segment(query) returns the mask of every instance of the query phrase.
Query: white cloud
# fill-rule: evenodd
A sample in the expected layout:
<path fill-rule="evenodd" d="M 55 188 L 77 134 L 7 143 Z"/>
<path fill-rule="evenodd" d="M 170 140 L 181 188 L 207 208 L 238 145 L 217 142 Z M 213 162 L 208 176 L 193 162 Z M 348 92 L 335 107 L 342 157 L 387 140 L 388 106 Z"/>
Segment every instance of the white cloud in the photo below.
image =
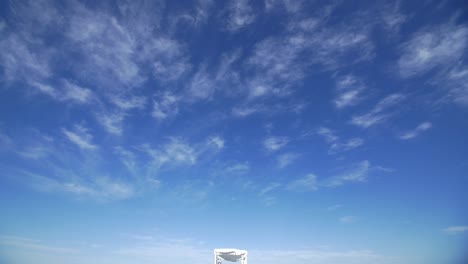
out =
<path fill-rule="evenodd" d="M 293 153 L 286 153 L 279 155 L 277 158 L 277 163 L 279 168 L 284 168 L 291 164 L 292 163 L 297 159 L 299 158 L 299 154 Z"/>
<path fill-rule="evenodd" d="M 401 76 L 408 77 L 425 73 L 436 67 L 444 69 L 455 66 L 465 53 L 468 41 L 468 27 L 464 26 L 444 25 L 443 26 L 426 28 L 414 34 L 409 41 L 405 42 L 401 47 L 402 53 L 398 61 L 398 66 Z"/>
<path fill-rule="evenodd" d="M 266 150 L 272 152 L 279 150 L 284 147 L 289 143 L 289 139 L 286 137 L 279 137 L 269 136 L 263 141 L 263 145 Z"/>
<path fill-rule="evenodd" d="M 194 19 L 194 23 L 197 27 L 198 26 L 205 23 L 209 17 L 211 9 L 214 4 L 214 0 L 197 0 L 196 13 L 196 15 Z"/>
<path fill-rule="evenodd" d="M 33 49 L 32 44 L 36 39 L 26 35 L 26 38 L 20 36 L 20 34 L 1 34 L 5 37 L 0 39 L 0 47 L 3 51 L 0 55 L 0 60 L 6 80 L 25 80 L 32 82 L 50 77 L 52 74 L 51 64 L 50 62 L 51 58 L 50 49 L 45 47 L 41 47 L 41 53 L 38 53 Z"/>
<path fill-rule="evenodd" d="M 136 53 L 139 43 L 135 42 L 144 40 L 140 38 L 134 38 L 133 34 L 137 33 L 136 28 L 128 28 L 124 23 L 105 13 L 91 10 L 79 3 L 74 3 L 72 7 L 73 11 L 67 10 L 69 19 L 68 27 L 66 33 L 68 40 L 76 53 L 81 54 L 82 58 L 73 70 L 78 71 L 86 75 L 98 84 L 105 85 L 110 89 L 124 85 L 129 86 L 133 86 L 142 82 L 143 78 L 140 74 Z M 147 25 L 147 31 L 151 25 Z"/>
<path fill-rule="evenodd" d="M 356 76 L 352 75 L 347 75 L 341 76 L 336 80 L 336 95 L 334 101 L 335 106 L 339 109 L 341 109 L 352 106 L 356 105 L 361 102 L 363 98 L 362 93 L 365 88 L 365 86 L 360 79 L 359 81 Z"/>
<path fill-rule="evenodd" d="M 156 95 L 154 100 L 153 103 L 153 107 L 152 116 L 158 120 L 163 120 L 169 117 L 174 116 L 178 113 L 178 108 L 179 98 L 175 95 L 169 92 L 166 92 L 159 95 Z"/>
<path fill-rule="evenodd" d="M 202 66 L 193 77 L 188 90 L 192 98 L 189 99 L 194 100 L 200 100 L 211 99 L 215 92 L 216 88 L 214 78 L 209 74 L 204 66 Z"/>
<path fill-rule="evenodd" d="M 456 103 L 462 106 L 468 106 L 468 67 L 463 65 L 458 65 L 450 70 L 446 75 L 442 75 L 438 77 L 437 84 L 446 89 L 447 89 L 451 100 Z"/>
<path fill-rule="evenodd" d="M 121 161 L 130 172 L 134 173 L 137 168 L 136 159 L 136 157 L 134 153 L 122 147 L 119 146 L 114 148 L 114 152 L 119 155 Z"/>
<path fill-rule="evenodd" d="M 364 140 L 360 138 L 352 138 L 348 140 L 345 143 L 341 144 L 338 148 L 343 151 L 345 151 L 353 149 L 363 145 L 364 144 Z"/>
<path fill-rule="evenodd" d="M 395 1 L 391 7 L 391 4 L 385 5 L 381 11 L 381 17 L 383 24 L 384 28 L 389 32 L 394 34 L 398 33 L 402 25 L 408 20 L 408 16 L 407 16 L 400 11 L 400 6 L 401 2 L 399 1 Z"/>
<path fill-rule="evenodd" d="M 36 146 L 34 146 L 18 151 L 16 151 L 16 153 L 25 158 L 36 160 L 46 157 L 49 154 L 50 150 L 50 149 L 44 146 L 40 145 Z"/>
<path fill-rule="evenodd" d="M 224 139 L 218 136 L 213 136 L 208 139 L 208 145 L 211 145 L 215 147 L 219 150 L 224 148 L 224 143 L 225 145 Z"/>
<path fill-rule="evenodd" d="M 324 138 L 326 142 L 330 145 L 329 150 L 329 154 L 335 154 L 339 152 L 352 150 L 363 145 L 364 144 L 364 140 L 360 138 L 351 138 L 346 141 L 342 142 L 342 140 L 338 137 L 334 131 L 326 127 L 319 127 L 317 130 L 317 134 L 318 134 Z"/>
<path fill-rule="evenodd" d="M 317 19 L 312 19 L 293 20 L 285 33 L 278 37 L 269 37 L 257 43 L 252 53 L 246 60 L 245 67 L 256 74 L 245 80 L 248 95 L 251 99 L 262 98 L 268 95 L 281 96 L 287 96 L 294 93 L 294 85 L 302 81 L 314 65 L 322 66 L 320 70 L 336 69 L 354 63 L 372 58 L 374 46 L 369 36 L 369 28 L 364 25 L 353 25 L 358 22 L 351 21 L 348 26 L 327 25 L 325 18 L 318 15 Z M 337 96 L 335 104 L 340 108 L 356 104 L 362 99 L 360 93 L 363 86 L 357 86 L 352 89 L 340 91 Z M 315 29 L 320 25 L 320 30 Z"/>
<path fill-rule="evenodd" d="M 368 29 L 365 25 L 361 25 L 358 29 L 353 27 L 353 23 L 350 23 L 348 26 L 332 28 L 328 28 L 325 30 L 318 33 L 312 33 L 306 40 L 307 45 L 310 45 L 310 50 L 314 49 L 314 55 L 313 59 L 327 67 L 335 68 L 352 63 L 373 58 L 374 54 L 374 45 L 369 35 Z"/>
<path fill-rule="evenodd" d="M 366 160 L 356 164 L 349 169 L 349 170 L 345 172 L 340 175 L 332 177 L 326 182 L 325 182 L 324 186 L 329 187 L 335 187 L 343 185 L 346 183 L 351 182 L 364 182 L 367 180 L 369 172 L 371 168 L 370 162 Z"/>
<path fill-rule="evenodd" d="M 324 127 L 319 127 L 317 131 L 318 134 L 324 137 L 324 138 L 327 142 L 328 143 L 334 143 L 340 139 L 338 138 L 340 137 L 336 136 L 335 132 L 328 128 Z"/>
<path fill-rule="evenodd" d="M 171 138 L 169 143 L 164 145 L 164 156 L 160 157 L 161 161 L 172 161 L 191 164 L 195 164 L 197 158 L 195 150 L 189 145 L 184 142 L 180 139 L 175 138 Z"/>
<path fill-rule="evenodd" d="M 339 219 L 339 222 L 345 224 L 349 224 L 357 222 L 360 219 L 355 216 L 344 216 Z"/>
<path fill-rule="evenodd" d="M 301 191 L 316 191 L 318 188 L 317 176 L 314 174 L 309 174 L 301 178 L 293 181 L 288 184 L 287 187 L 288 190 Z"/>
<path fill-rule="evenodd" d="M 57 90 L 53 87 L 47 84 L 35 81 L 30 84 L 35 87 L 39 90 L 39 91 L 52 97 L 56 99 L 58 99 L 58 94 Z"/>
<path fill-rule="evenodd" d="M 369 112 L 364 114 L 358 115 L 354 115 L 352 118 L 351 123 L 355 125 L 363 128 L 367 128 L 382 122 L 389 118 L 393 113 L 388 110 L 393 107 L 402 101 L 406 97 L 402 94 L 394 93 L 396 94 L 391 94 L 387 96 L 377 103 L 377 105 Z"/>
<path fill-rule="evenodd" d="M 152 39 L 145 48 L 145 56 L 151 58 L 155 76 L 159 80 L 163 82 L 169 82 L 178 80 L 192 68 L 185 51 L 185 47 L 176 40 L 165 36 L 160 36 L 160 37 Z"/>
<path fill-rule="evenodd" d="M 154 147 L 148 144 L 143 144 L 138 147 L 139 150 L 146 154 L 151 158 L 149 166 L 149 170 L 159 170 L 164 166 L 171 167 L 193 165 L 197 164 L 199 158 L 209 158 L 224 148 L 225 142 L 223 138 L 219 136 L 212 136 L 201 142 L 192 144 L 181 138 L 175 137 L 170 137 L 162 144 L 157 147 Z M 206 159 L 199 159 L 203 162 Z"/>
<path fill-rule="evenodd" d="M 132 196 L 134 191 L 130 186 L 119 182 L 114 181 L 107 177 L 97 177 L 94 182 L 86 184 L 87 183 L 71 182 L 59 183 L 60 191 L 77 195 L 87 196 L 98 199 L 113 200 L 119 200 L 128 198 Z"/>
<path fill-rule="evenodd" d="M 295 13 L 299 11 L 302 8 L 303 0 L 265 0 L 265 5 L 266 11 L 271 11 L 276 7 L 280 7 L 285 8 L 287 12 L 291 13 Z"/>
<path fill-rule="evenodd" d="M 270 87 L 263 85 L 257 85 L 250 89 L 250 97 L 254 98 L 258 97 L 263 96 L 269 93 L 270 89 L 271 91 Z"/>
<path fill-rule="evenodd" d="M 96 116 L 97 120 L 101 126 L 105 128 L 109 133 L 116 135 L 121 135 L 123 130 L 122 125 L 125 115 L 125 114 L 126 113 L 117 111 L 112 113 L 106 112 L 96 113 Z"/>
<path fill-rule="evenodd" d="M 274 182 L 269 184 L 260 190 L 259 194 L 257 195 L 261 196 L 264 196 L 273 191 L 281 186 L 281 184 L 279 183 Z"/>
<path fill-rule="evenodd" d="M 97 145 L 92 144 L 92 140 L 93 136 L 89 133 L 88 129 L 81 125 L 75 125 L 73 130 L 68 130 L 63 128 L 62 131 L 67 138 L 69 140 L 80 148 L 83 149 L 87 149 L 92 150 L 97 148 Z"/>
<path fill-rule="evenodd" d="M 228 11 L 227 29 L 231 31 L 236 31 L 241 29 L 254 22 L 256 16 L 253 9 L 249 3 L 249 0 L 231 0 L 229 4 Z"/>
<path fill-rule="evenodd" d="M 246 162 L 244 163 L 240 163 L 234 164 L 225 168 L 225 170 L 226 172 L 238 175 L 241 175 L 247 173 L 250 169 L 250 167 L 248 163 Z"/>
<path fill-rule="evenodd" d="M 89 102 L 92 97 L 92 91 L 87 88 L 81 87 L 75 84 L 65 80 L 63 83 L 64 87 L 64 96 L 66 99 L 74 101 L 78 103 L 89 103 Z"/>
<path fill-rule="evenodd" d="M 111 98 L 112 103 L 113 103 L 119 108 L 122 110 L 140 109 L 144 108 L 146 104 L 146 100 L 147 99 L 142 96 L 124 95 L 116 96 L 118 95 L 113 95 Z"/>
<path fill-rule="evenodd" d="M 449 226 L 451 227 L 444 228 L 442 231 L 447 234 L 453 235 L 460 234 L 468 232 L 468 226 Z"/>
<path fill-rule="evenodd" d="M 126 199 L 132 197 L 135 193 L 134 187 L 127 183 L 116 180 L 106 176 L 97 176 L 87 179 L 75 175 L 74 177 L 68 179 L 63 177 L 59 178 L 54 178 L 25 171 L 19 172 L 24 175 L 27 180 L 27 184 L 38 191 L 62 193 L 84 198 L 88 198 L 99 201 L 109 201 Z"/>
<path fill-rule="evenodd" d="M 422 133 L 422 132 L 426 131 L 432 127 L 432 124 L 429 122 L 424 122 L 420 124 L 417 127 L 410 131 L 408 131 L 400 135 L 399 138 L 405 140 L 411 139 L 416 137 Z"/>
<path fill-rule="evenodd" d="M 168 142 L 164 144 L 159 148 L 153 148 L 146 144 L 143 145 L 139 148 L 146 153 L 152 158 L 155 165 L 158 168 L 166 164 L 185 164 L 192 165 L 196 163 L 198 156 L 196 149 L 190 145 L 179 138 L 171 137 Z"/>
<path fill-rule="evenodd" d="M 244 117 L 260 112 L 264 111 L 263 107 L 261 106 L 256 105 L 254 106 L 238 106 L 233 108 L 232 110 L 232 114 L 236 117 Z"/>
<path fill-rule="evenodd" d="M 272 182 L 267 185 L 259 191 L 258 196 L 261 197 L 261 198 L 263 202 L 266 206 L 271 206 L 275 204 L 277 200 L 275 196 L 271 193 L 274 191 L 278 189 L 282 186 L 281 184 L 276 182 Z"/>
<path fill-rule="evenodd" d="M 299 56 L 303 48 L 299 46 L 291 45 L 288 41 L 281 38 L 269 38 L 256 44 L 253 54 L 247 59 L 247 67 L 252 67 L 257 74 L 246 82 L 250 84 L 248 94 L 252 97 L 257 97 L 261 95 L 265 95 L 274 91 L 275 94 L 282 95 L 290 93 L 288 87 L 304 77 L 304 66 L 299 59 Z"/>

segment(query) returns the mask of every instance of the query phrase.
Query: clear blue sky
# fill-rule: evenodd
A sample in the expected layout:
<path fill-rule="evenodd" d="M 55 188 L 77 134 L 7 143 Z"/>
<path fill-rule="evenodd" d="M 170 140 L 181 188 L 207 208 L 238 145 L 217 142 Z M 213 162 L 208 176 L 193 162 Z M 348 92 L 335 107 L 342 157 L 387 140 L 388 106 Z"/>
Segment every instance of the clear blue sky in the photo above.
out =
<path fill-rule="evenodd" d="M 212 263 L 214 248 L 231 247 L 248 250 L 251 264 L 467 264 L 468 230 L 468 7 L 464 1 L 338 1 L 250 0 L 144 1 L 10 1 L 0 2 L 0 264 L 91 264 Z"/>

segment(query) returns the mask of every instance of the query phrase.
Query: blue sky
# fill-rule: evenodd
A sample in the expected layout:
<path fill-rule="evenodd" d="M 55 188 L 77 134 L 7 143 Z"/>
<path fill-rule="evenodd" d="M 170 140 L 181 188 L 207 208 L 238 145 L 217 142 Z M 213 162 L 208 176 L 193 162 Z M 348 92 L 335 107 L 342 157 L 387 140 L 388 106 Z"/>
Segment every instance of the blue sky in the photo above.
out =
<path fill-rule="evenodd" d="M 185 263 L 211 263 L 214 248 L 231 247 L 249 250 L 249 262 L 257 264 L 371 263 L 460 264 L 467 262 L 468 216 L 466 208 L 468 180 L 468 10 L 463 1 L 349 1 L 239 0 L 221 1 L 1 1 L 0 10 L 0 263 L 70 264 Z"/>

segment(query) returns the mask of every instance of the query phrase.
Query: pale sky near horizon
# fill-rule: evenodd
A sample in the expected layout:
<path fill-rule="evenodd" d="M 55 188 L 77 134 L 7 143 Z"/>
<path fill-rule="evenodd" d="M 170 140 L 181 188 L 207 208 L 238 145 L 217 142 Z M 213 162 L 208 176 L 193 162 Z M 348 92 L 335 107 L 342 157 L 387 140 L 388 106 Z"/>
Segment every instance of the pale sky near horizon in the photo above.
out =
<path fill-rule="evenodd" d="M 92 264 L 213 263 L 213 248 L 241 248 L 249 251 L 249 264 L 467 264 L 468 232 L 468 51 L 468 5 L 462 1 L 305 1 L 295 0 L 71 1 L 0 1 L 0 264 Z"/>

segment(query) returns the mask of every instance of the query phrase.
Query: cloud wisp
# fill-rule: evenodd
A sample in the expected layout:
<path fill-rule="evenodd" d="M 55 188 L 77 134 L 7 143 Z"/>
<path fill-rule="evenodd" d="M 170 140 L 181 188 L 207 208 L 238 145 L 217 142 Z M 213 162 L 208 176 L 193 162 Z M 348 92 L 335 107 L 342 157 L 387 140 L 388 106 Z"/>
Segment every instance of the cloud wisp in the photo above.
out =
<path fill-rule="evenodd" d="M 399 138 L 403 140 L 407 140 L 412 139 L 418 136 L 422 133 L 432 128 L 432 124 L 429 122 L 424 122 L 420 124 L 415 128 L 409 131 L 407 131 L 399 135 Z"/>
<path fill-rule="evenodd" d="M 317 134 L 323 137 L 325 141 L 329 144 L 329 149 L 328 153 L 331 154 L 336 154 L 342 152 L 348 151 L 359 147 L 363 145 L 364 145 L 364 140 L 361 138 L 350 138 L 346 140 L 343 140 L 338 137 L 334 131 L 326 127 L 319 127 L 317 130 Z"/>
<path fill-rule="evenodd" d="M 456 235 L 466 233 L 468 232 L 468 226 L 450 226 L 446 228 L 445 227 L 442 231 L 446 234 L 451 235 Z"/>
<path fill-rule="evenodd" d="M 265 138 L 263 142 L 263 147 L 269 152 L 274 152 L 279 150 L 283 148 L 289 143 L 289 139 L 287 137 L 283 136 L 270 136 L 266 138 Z"/>
<path fill-rule="evenodd" d="M 97 148 L 97 145 L 95 145 L 91 142 L 93 138 L 93 136 L 92 136 L 87 128 L 81 125 L 75 125 L 72 131 L 64 128 L 61 130 L 68 140 L 76 145 L 80 148 L 86 150 L 93 150 Z"/>
<path fill-rule="evenodd" d="M 406 98 L 406 96 L 402 94 L 398 93 L 394 93 L 386 96 L 377 103 L 373 109 L 366 113 L 358 115 L 354 115 L 351 120 L 351 124 L 360 127 L 364 128 L 368 128 L 375 125 L 383 122 L 389 118 L 396 112 L 391 110 Z"/>

